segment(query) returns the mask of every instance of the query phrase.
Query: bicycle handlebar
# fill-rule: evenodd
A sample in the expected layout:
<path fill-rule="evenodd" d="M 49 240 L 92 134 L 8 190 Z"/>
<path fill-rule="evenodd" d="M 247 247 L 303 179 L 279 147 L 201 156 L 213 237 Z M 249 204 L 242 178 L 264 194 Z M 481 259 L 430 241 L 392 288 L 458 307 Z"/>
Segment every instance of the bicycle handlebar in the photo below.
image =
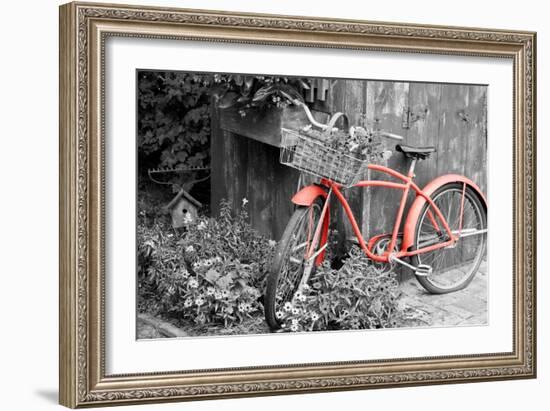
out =
<path fill-rule="evenodd" d="M 324 124 L 319 122 L 315 120 L 308 106 L 304 103 L 297 99 L 291 101 L 296 105 L 302 107 L 305 112 L 307 117 L 311 124 L 325 131 L 329 126 L 329 124 Z M 374 133 L 380 136 L 388 138 L 401 141 L 404 137 L 397 134 L 381 131 L 377 131 Z"/>
<path fill-rule="evenodd" d="M 299 100 L 296 99 L 292 102 L 296 105 L 301 106 L 304 110 L 308 119 L 311 123 L 313 125 L 323 130 L 325 130 L 329 127 L 328 124 L 324 124 L 316 121 L 313 116 L 308 106 L 304 103 Z"/>

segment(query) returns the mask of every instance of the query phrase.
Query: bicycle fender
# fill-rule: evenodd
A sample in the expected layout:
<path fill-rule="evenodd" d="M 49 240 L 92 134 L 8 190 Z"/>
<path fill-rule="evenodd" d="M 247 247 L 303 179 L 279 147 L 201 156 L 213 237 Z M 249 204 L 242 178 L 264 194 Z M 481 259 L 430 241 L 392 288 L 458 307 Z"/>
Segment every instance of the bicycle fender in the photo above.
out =
<path fill-rule="evenodd" d="M 327 197 L 327 192 L 321 187 L 317 185 L 310 185 L 303 188 L 293 196 L 292 201 L 294 204 L 302 206 L 309 206 L 320 196 L 326 199 Z M 323 246 L 327 241 L 330 222 L 330 210 L 328 210 L 324 218 L 320 242 L 320 246 Z M 317 256 L 315 261 L 315 265 L 318 266 L 323 262 L 325 255 L 326 249 Z"/>
<path fill-rule="evenodd" d="M 314 202 L 317 197 L 321 196 L 326 199 L 327 193 L 322 187 L 315 185 L 310 185 L 303 188 L 294 195 L 291 201 L 297 205 L 306 206 L 310 206 Z"/>
<path fill-rule="evenodd" d="M 416 226 L 424 204 L 428 201 L 423 197 L 418 194 L 410 208 L 404 225 L 402 249 L 407 250 L 413 245 L 414 241 Z M 464 176 L 456 174 L 449 174 L 438 177 L 426 185 L 423 191 L 427 196 L 431 196 L 434 192 L 445 184 L 454 183 L 464 183 L 475 191 L 478 195 L 481 201 L 487 210 L 487 201 L 484 195 L 478 186 L 471 180 Z"/>

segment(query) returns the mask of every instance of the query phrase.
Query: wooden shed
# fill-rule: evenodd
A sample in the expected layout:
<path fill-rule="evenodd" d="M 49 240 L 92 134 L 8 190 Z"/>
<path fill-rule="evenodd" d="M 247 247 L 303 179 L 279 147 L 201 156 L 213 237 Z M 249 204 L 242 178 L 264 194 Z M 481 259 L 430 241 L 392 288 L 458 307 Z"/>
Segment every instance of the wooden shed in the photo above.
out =
<path fill-rule="evenodd" d="M 487 87 L 482 85 L 470 85 L 336 79 L 328 80 L 324 79 L 315 82 L 322 91 L 314 88 L 308 98 L 315 116 L 321 121 L 326 121 L 331 113 L 340 111 L 347 114 L 352 125 L 366 120 L 367 126 L 403 135 L 405 139 L 402 143 L 416 146 L 434 145 L 438 152 L 416 166 L 417 182 L 421 187 L 440 174 L 459 173 L 468 176 L 486 192 L 487 105 Z M 234 109 L 218 110 L 213 103 L 211 149 L 212 167 L 211 190 L 211 208 L 214 214 L 218 212 L 220 199 L 226 198 L 238 209 L 243 198 L 248 198 L 251 224 L 262 233 L 276 240 L 280 238 L 293 210 L 290 199 L 297 187 L 298 172 L 279 163 L 280 126 L 292 127 L 308 124 L 307 119 L 301 110 L 294 107 L 257 111 L 251 110 L 244 118 Z M 365 236 L 386 232 L 391 229 L 397 209 L 400 192 L 376 188 L 362 189 L 351 188 L 346 194 Z M 385 164 L 405 173 L 409 162 L 399 153 L 395 152 Z M 339 231 L 350 236 L 351 230 L 340 216 L 336 218 Z M 396 142 L 387 141 L 388 148 L 393 149 Z"/>

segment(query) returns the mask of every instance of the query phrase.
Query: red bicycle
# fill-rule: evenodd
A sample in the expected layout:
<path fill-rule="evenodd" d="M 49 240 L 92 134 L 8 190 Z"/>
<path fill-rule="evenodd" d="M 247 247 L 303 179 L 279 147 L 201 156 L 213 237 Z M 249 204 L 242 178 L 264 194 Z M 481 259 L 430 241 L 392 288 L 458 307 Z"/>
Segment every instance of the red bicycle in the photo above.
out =
<path fill-rule="evenodd" d="M 281 327 L 276 314 L 310 280 L 316 269 L 323 261 L 328 244 L 331 201 L 335 198 L 344 210 L 360 247 L 373 262 L 393 265 L 398 264 L 411 269 L 422 286 L 429 292 L 439 294 L 453 292 L 464 288 L 472 281 L 485 255 L 487 235 L 487 200 L 475 182 L 462 175 L 450 174 L 439 176 L 421 189 L 414 182 L 416 164 L 436 151 L 435 147 L 415 147 L 399 144 L 395 148 L 411 162 L 406 176 L 390 168 L 359 159 L 332 149 L 319 140 L 293 130 L 282 129 L 281 163 L 320 178 L 319 182 L 300 189 L 292 198 L 296 208 L 279 242 L 267 280 L 265 303 L 266 320 L 272 331 Z M 379 234 L 365 241 L 343 191 L 351 187 L 376 187 L 401 190 L 402 194 L 392 232 Z M 337 113 L 328 124 L 317 123 L 305 103 L 294 101 L 304 108 L 312 125 L 324 130 L 331 130 L 342 113 Z M 396 181 L 360 180 L 367 170 L 392 176 Z M 416 197 L 408 211 L 401 231 L 407 198 L 412 190 Z M 385 132 L 376 132 L 381 137 L 402 141 L 402 136 Z"/>

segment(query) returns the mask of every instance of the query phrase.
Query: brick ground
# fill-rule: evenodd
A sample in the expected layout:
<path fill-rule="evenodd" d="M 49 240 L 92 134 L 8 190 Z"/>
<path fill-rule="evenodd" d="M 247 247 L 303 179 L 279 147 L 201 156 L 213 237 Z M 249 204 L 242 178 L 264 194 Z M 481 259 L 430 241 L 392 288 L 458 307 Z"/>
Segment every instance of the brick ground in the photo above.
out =
<path fill-rule="evenodd" d="M 400 300 L 405 312 L 405 321 L 403 326 L 414 327 L 423 326 L 436 327 L 482 325 L 487 325 L 487 267 L 484 261 L 472 282 L 463 290 L 452 293 L 440 295 L 431 294 L 425 290 L 415 278 L 411 278 L 403 282 L 400 287 L 403 293 Z"/>

